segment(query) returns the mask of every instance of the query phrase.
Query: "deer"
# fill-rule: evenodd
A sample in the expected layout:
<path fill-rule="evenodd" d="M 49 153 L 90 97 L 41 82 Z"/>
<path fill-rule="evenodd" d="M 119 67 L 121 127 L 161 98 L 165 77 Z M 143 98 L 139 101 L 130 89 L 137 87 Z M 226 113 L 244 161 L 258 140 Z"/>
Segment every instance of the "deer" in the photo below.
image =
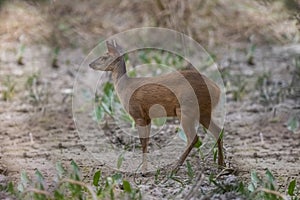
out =
<path fill-rule="evenodd" d="M 94 70 L 107 71 L 112 72 L 112 79 L 116 93 L 122 105 L 128 114 L 134 119 L 139 136 L 142 148 L 142 171 L 147 170 L 147 148 L 149 143 L 149 139 L 151 126 L 151 119 L 158 117 L 178 117 L 183 130 L 186 136 L 186 140 L 187 144 L 184 151 L 174 166 L 172 171 L 176 173 L 185 160 L 192 149 L 198 141 L 197 131 L 196 127 L 201 124 L 216 138 L 218 150 L 218 164 L 220 168 L 225 166 L 223 151 L 223 140 L 220 134 L 222 130 L 212 119 L 212 111 L 218 105 L 220 97 L 220 89 L 217 84 L 204 75 L 199 73 L 194 67 L 153 77 L 128 77 L 125 62 L 121 46 L 114 40 L 110 42 L 106 41 L 107 52 L 90 63 L 88 66 Z"/>

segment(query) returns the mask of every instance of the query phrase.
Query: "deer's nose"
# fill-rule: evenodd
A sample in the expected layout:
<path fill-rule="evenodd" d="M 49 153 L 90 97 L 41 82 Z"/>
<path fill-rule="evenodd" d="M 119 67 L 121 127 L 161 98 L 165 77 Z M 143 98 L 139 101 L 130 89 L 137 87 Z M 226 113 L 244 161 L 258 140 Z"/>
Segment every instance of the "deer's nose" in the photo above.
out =
<path fill-rule="evenodd" d="M 93 62 L 89 64 L 90 69 L 91 68 L 94 68 L 94 63 Z"/>

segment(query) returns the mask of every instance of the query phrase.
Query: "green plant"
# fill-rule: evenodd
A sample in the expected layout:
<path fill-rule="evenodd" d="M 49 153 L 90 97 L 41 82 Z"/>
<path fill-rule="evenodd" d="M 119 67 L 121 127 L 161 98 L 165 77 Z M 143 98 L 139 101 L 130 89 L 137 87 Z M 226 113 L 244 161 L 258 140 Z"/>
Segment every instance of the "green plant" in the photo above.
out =
<path fill-rule="evenodd" d="M 247 53 L 246 58 L 247 62 L 249 65 L 253 65 L 255 64 L 254 61 L 254 54 L 256 49 L 256 45 L 255 44 L 251 44 L 249 48 L 247 49 Z"/>
<path fill-rule="evenodd" d="M 161 170 L 159 169 L 157 169 L 155 174 L 155 178 L 154 183 L 157 184 L 159 183 L 159 177 L 161 173 Z"/>
<path fill-rule="evenodd" d="M 209 177 L 209 182 L 215 186 L 214 193 L 220 193 L 222 194 L 228 192 L 234 192 L 240 196 L 247 199 L 256 200 L 260 200 L 262 199 L 267 200 L 288 199 L 295 200 L 299 200 L 299 191 L 297 191 L 296 180 L 292 180 L 287 186 L 287 190 L 285 193 L 279 192 L 275 178 L 270 170 L 266 170 L 264 178 L 260 178 L 256 171 L 252 171 L 250 175 L 251 180 L 247 187 L 243 181 L 238 180 L 232 183 L 226 183 L 219 179 L 219 175 L 215 176 L 213 173 Z"/>
<path fill-rule="evenodd" d="M 276 81 L 272 80 L 271 73 L 269 72 L 265 72 L 258 76 L 258 77 L 255 84 L 255 88 L 259 91 L 259 101 L 267 105 L 275 103 L 276 104 L 282 102 L 289 93 L 290 92 L 289 90 L 291 86 L 289 86 L 280 81 Z"/>
<path fill-rule="evenodd" d="M 222 194 L 227 192 L 231 192 L 233 191 L 239 193 L 237 192 L 242 191 L 244 190 L 244 186 L 242 182 L 238 183 L 230 184 L 226 184 L 218 179 L 218 176 L 214 175 L 216 174 L 211 173 L 208 179 L 210 184 L 213 184 L 216 188 L 214 189 L 214 193 L 217 193 Z"/>
<path fill-rule="evenodd" d="M 122 152 L 118 157 L 117 163 L 117 167 L 119 170 L 123 162 L 124 158 L 124 156 Z"/>
<path fill-rule="evenodd" d="M 243 79 L 241 75 L 237 75 L 235 79 L 234 80 L 233 88 L 232 92 L 233 94 L 233 98 L 235 101 L 239 101 L 242 100 L 242 99 L 246 92 L 246 88 L 247 82 L 246 84 L 244 77 Z"/>
<path fill-rule="evenodd" d="M 256 172 L 257 171 L 252 171 L 251 174 L 251 181 L 249 184 L 248 189 L 249 193 L 248 196 L 252 199 L 262 199 L 269 200 L 284 199 L 288 199 L 288 195 L 291 199 L 295 200 L 299 200 L 296 193 L 298 193 L 294 190 L 296 189 L 296 180 L 293 180 L 289 183 L 288 188 L 287 194 L 285 195 L 280 192 L 276 182 L 275 178 L 271 172 L 267 169 L 265 173 L 265 177 L 261 178 L 260 178 Z"/>
<path fill-rule="evenodd" d="M 30 100 L 34 103 L 39 103 L 41 100 L 42 93 L 42 89 L 40 88 L 38 88 L 39 73 L 33 73 L 32 75 L 28 76 L 27 81 L 26 79 L 25 87 L 28 91 L 29 92 L 29 96 Z"/>
<path fill-rule="evenodd" d="M 186 64 L 184 58 L 180 56 L 167 51 L 161 50 L 145 49 L 147 50 L 143 50 L 139 51 L 139 57 L 140 61 L 144 64 L 156 64 L 155 66 L 155 70 L 152 70 L 152 75 L 155 76 L 161 73 L 165 72 L 169 70 L 166 66 L 170 66 L 174 69 L 182 69 L 184 68 Z"/>
<path fill-rule="evenodd" d="M 288 130 L 292 131 L 293 133 L 297 133 L 296 132 L 299 128 L 300 124 L 299 126 L 299 122 L 296 116 L 291 117 L 289 120 L 288 119 L 287 126 Z"/>
<path fill-rule="evenodd" d="M 300 75 L 300 57 L 297 57 L 293 59 L 294 64 L 296 69 L 296 73 Z"/>
<path fill-rule="evenodd" d="M 53 67 L 54 68 L 58 68 L 59 66 L 57 62 L 58 62 L 58 56 L 60 52 L 60 48 L 59 47 L 55 47 L 53 51 L 52 68 Z"/>
<path fill-rule="evenodd" d="M 209 53 L 209 54 L 205 59 L 203 63 L 201 63 L 201 66 L 200 66 L 202 70 L 205 70 L 209 67 L 213 65 L 217 57 L 216 56 L 214 53 Z"/>
<path fill-rule="evenodd" d="M 92 185 L 89 184 L 82 181 L 80 169 L 76 163 L 73 160 L 71 163 L 71 172 L 66 169 L 59 163 L 56 164 L 57 175 L 55 182 L 54 188 L 49 191 L 46 190 L 46 182 L 47 182 L 40 171 L 36 170 L 35 174 L 34 179 L 31 179 L 25 171 L 22 172 L 20 182 L 16 188 L 12 182 L 2 189 L 18 199 L 48 200 L 51 199 L 56 200 L 79 199 L 85 200 L 86 199 L 91 199 L 95 200 L 100 199 L 142 199 L 141 193 L 138 188 L 133 188 L 130 183 L 126 180 L 122 178 L 122 175 L 118 173 L 111 176 L 106 177 L 102 177 L 101 171 L 97 171 L 94 175 L 92 181 Z M 119 187 L 122 189 L 120 193 Z"/>
<path fill-rule="evenodd" d="M 271 100 L 271 96 L 270 92 L 271 92 L 268 86 L 270 81 L 271 81 L 271 73 L 269 72 L 265 72 L 258 76 L 258 77 L 255 84 L 255 88 L 259 91 L 260 97 L 260 101 L 264 103 L 269 103 Z"/>
<path fill-rule="evenodd" d="M 154 125 L 158 126 L 162 126 L 164 123 L 165 125 L 165 123 L 167 119 L 166 117 L 161 117 L 163 118 L 154 118 L 152 121 Z"/>
<path fill-rule="evenodd" d="M 299 98 L 300 94 L 300 86 L 299 88 L 300 80 L 300 56 L 297 57 L 293 59 L 293 65 L 295 66 L 295 70 L 294 68 L 292 75 L 293 74 L 291 83 L 290 84 L 290 90 L 289 92 L 292 98 L 293 97 Z"/>
<path fill-rule="evenodd" d="M 228 68 L 227 68 L 223 70 L 221 74 L 223 80 L 226 88 L 226 91 L 232 94 L 232 99 L 235 101 L 241 101 L 246 93 L 246 87 L 247 83 L 245 79 L 241 74 L 237 74 L 233 75 L 231 74 Z"/>
<path fill-rule="evenodd" d="M 17 64 L 22 65 L 24 65 L 23 58 L 23 57 L 25 50 L 25 45 L 23 44 L 21 44 L 18 50 L 17 60 Z"/>
<path fill-rule="evenodd" d="M 104 83 L 104 84 L 101 97 L 96 92 L 95 97 L 95 108 L 93 116 L 94 120 L 98 122 L 102 121 L 106 116 L 108 116 L 114 119 L 115 117 L 115 110 L 120 110 L 120 119 L 130 123 L 132 128 L 135 126 L 135 123 L 131 116 L 125 111 L 120 102 L 115 92 L 114 91 L 114 87 L 112 83 L 108 82 Z"/>
<path fill-rule="evenodd" d="M 188 160 L 186 161 L 187 165 L 187 173 L 190 180 L 192 180 L 194 178 L 195 174 L 193 168 L 192 170 L 192 166 Z"/>
<path fill-rule="evenodd" d="M 4 101 L 8 101 L 12 99 L 14 95 L 15 91 L 15 87 L 16 83 L 12 80 L 10 76 L 6 76 L 6 78 L 3 83 L 4 87 L 4 91 L 2 93 L 2 97 Z"/>
<path fill-rule="evenodd" d="M 179 138 L 183 140 L 185 142 L 187 142 L 187 138 L 182 128 L 178 127 L 176 129 L 176 133 L 178 134 Z"/>
<path fill-rule="evenodd" d="M 276 184 L 275 179 L 272 173 L 268 170 L 267 170 L 265 174 L 266 177 L 263 179 L 259 178 L 259 177 L 256 172 L 257 171 L 252 171 L 251 174 L 251 181 L 248 187 L 248 191 L 249 190 L 251 194 L 250 196 L 257 199 L 264 199 L 269 200 L 267 199 L 273 200 L 281 198 L 283 198 L 283 196 L 279 193 L 277 193 L 276 188 L 277 187 Z"/>
<path fill-rule="evenodd" d="M 288 188 L 287 194 L 291 197 L 292 200 L 299 200 L 300 198 L 296 196 L 299 195 L 299 192 L 296 191 L 296 183 L 297 183 L 295 179 L 293 180 L 289 183 Z"/>

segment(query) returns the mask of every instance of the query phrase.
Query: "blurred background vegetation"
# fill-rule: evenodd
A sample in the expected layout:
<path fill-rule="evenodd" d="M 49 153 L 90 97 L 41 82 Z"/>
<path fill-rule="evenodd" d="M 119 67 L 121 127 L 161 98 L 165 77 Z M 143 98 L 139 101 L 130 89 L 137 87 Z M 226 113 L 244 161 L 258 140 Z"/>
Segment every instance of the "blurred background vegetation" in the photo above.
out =
<path fill-rule="evenodd" d="M 189 35 L 206 47 L 211 48 L 218 45 L 224 45 L 251 40 L 261 44 L 268 44 L 272 43 L 281 44 L 293 42 L 299 42 L 300 38 L 299 30 L 300 26 L 300 2 L 295 0 L 251 0 L 245 1 L 223 0 L 192 0 L 182 1 L 160 0 L 151 1 L 147 0 L 139 1 L 135 0 L 131 1 L 127 0 L 122 1 L 114 0 L 107 1 L 87 0 L 66 0 L 62 1 L 48 0 L 26 0 L 22 1 L 14 0 L 0 0 L 0 48 L 9 48 L 8 43 L 17 42 L 26 45 L 34 43 L 43 43 L 60 48 L 75 47 L 83 47 L 90 49 L 99 41 L 113 34 L 133 28 L 147 26 L 154 26 L 171 28 Z"/>

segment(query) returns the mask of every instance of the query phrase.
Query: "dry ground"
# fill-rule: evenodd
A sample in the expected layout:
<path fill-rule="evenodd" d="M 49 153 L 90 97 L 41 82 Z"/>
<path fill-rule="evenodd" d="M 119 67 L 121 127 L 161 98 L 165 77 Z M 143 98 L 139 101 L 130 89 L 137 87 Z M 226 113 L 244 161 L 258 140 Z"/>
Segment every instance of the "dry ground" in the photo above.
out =
<path fill-rule="evenodd" d="M 102 163 L 95 160 L 90 154 L 77 133 L 72 114 L 72 98 L 69 92 L 73 85 L 78 67 L 87 54 L 98 41 L 112 34 L 135 27 L 148 26 L 157 26 L 173 28 L 191 35 L 215 55 L 228 90 L 227 97 L 225 131 L 224 141 L 228 166 L 232 167 L 235 171 L 234 177 L 245 180 L 249 179 L 249 172 L 254 169 L 262 174 L 268 169 L 272 171 L 281 186 L 285 186 L 290 179 L 295 178 L 300 182 L 300 137 L 299 128 L 293 132 L 288 129 L 287 122 L 294 116 L 299 122 L 300 106 L 299 94 L 290 91 L 299 91 L 300 79 L 296 74 L 295 60 L 299 59 L 300 51 L 298 26 L 297 21 L 289 12 L 277 12 L 283 9 L 281 3 L 257 2 L 228 6 L 225 1 L 202 1 L 196 7 L 194 2 L 187 4 L 162 2 L 162 6 L 147 1 L 143 4 L 124 1 L 120 4 L 116 1 L 105 1 L 101 3 L 86 0 L 85 4 L 64 2 L 6 1 L 0 4 L 0 93 L 1 97 L 0 106 L 0 183 L 11 181 L 18 182 L 22 169 L 33 175 L 35 169 L 39 169 L 47 179 L 51 188 L 52 179 L 55 175 L 55 163 L 60 161 L 67 166 L 74 159 L 82 169 L 83 175 L 89 179 L 97 169 L 101 169 L 105 175 L 111 175 L 114 171 Z M 174 195 L 184 195 L 193 187 L 193 181 L 180 193 L 181 188 L 178 184 L 160 185 L 154 184 L 154 177 L 138 177 L 143 181 L 139 186 L 145 195 L 153 199 L 170 198 Z M 188 158 L 195 172 L 202 172 L 207 175 L 218 170 L 209 158 L 207 162 L 200 161 L 195 150 Z M 269 98 L 266 102 L 261 99 L 262 94 L 256 86 L 257 81 L 268 73 L 268 76 L 260 86 L 269 92 Z M 257 46 L 253 54 L 254 66 L 247 63 L 247 51 L 253 43 Z M 9 88 L 9 84 L 15 84 L 14 91 L 7 101 L 3 99 L 5 91 Z M 59 67 L 52 66 L 56 46 L 61 47 L 57 58 Z M 31 91 L 27 81 L 36 75 L 35 91 Z M 188 176 L 184 166 L 178 175 L 184 179 Z M 21 53 L 24 65 L 20 65 L 16 62 Z M 161 139 L 155 142 L 162 142 L 168 139 L 168 135 L 161 135 Z M 203 188 L 211 196 L 209 192 L 212 188 L 204 184 Z M 116 131 L 112 125 L 110 132 L 115 133 Z M 240 88 L 241 84 L 245 84 L 245 88 Z M 226 180 L 233 175 L 227 175 Z M 125 175 L 132 181 L 131 176 Z"/>

